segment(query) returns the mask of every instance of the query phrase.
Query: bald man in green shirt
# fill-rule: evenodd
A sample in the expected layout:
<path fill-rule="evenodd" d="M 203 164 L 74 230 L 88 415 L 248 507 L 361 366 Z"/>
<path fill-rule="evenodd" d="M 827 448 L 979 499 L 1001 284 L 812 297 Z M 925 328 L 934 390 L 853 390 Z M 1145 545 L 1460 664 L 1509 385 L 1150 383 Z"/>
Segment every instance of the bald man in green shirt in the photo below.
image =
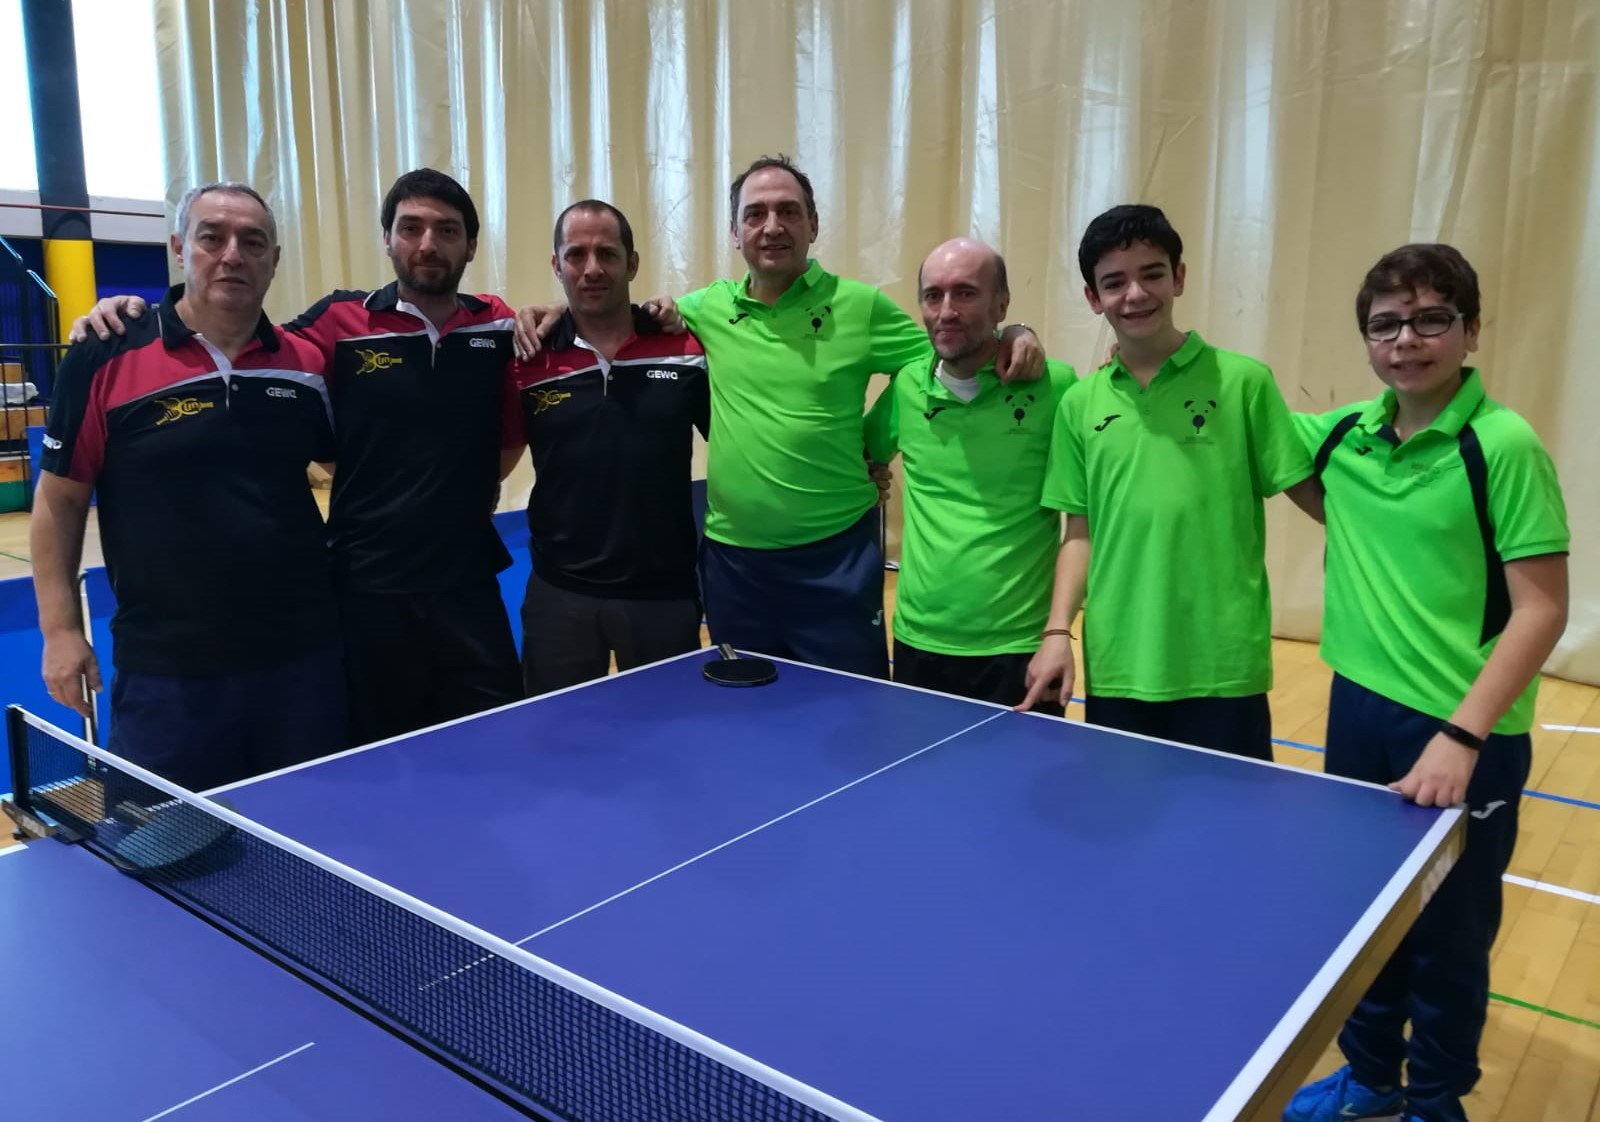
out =
<path fill-rule="evenodd" d="M 1049 613 L 1053 565 L 1060 540 L 1061 517 L 1039 502 L 1058 401 L 1077 378 L 1069 365 L 1047 360 L 1045 378 L 1029 385 L 1004 386 L 995 374 L 996 332 L 1008 309 L 1010 294 L 1004 258 L 981 241 L 958 237 L 935 248 L 919 270 L 919 301 L 934 354 L 906 365 L 867 415 L 866 442 L 870 459 L 883 464 L 900 455 L 905 487 L 900 572 L 894 620 L 894 677 L 897 682 L 995 703 L 1015 705 L 1026 691 L 1025 672 Z M 1061 716 L 1061 703 L 1049 697 L 1034 708 Z"/>

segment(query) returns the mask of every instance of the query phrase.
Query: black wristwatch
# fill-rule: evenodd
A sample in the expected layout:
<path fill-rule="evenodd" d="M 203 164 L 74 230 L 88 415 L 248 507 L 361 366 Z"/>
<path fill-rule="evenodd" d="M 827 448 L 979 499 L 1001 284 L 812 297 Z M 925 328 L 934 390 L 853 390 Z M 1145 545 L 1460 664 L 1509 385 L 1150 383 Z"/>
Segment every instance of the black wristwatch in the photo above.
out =
<path fill-rule="evenodd" d="M 1442 722 L 1439 732 L 1461 745 L 1480 752 L 1485 748 L 1486 744 L 1484 739 L 1450 722 Z"/>

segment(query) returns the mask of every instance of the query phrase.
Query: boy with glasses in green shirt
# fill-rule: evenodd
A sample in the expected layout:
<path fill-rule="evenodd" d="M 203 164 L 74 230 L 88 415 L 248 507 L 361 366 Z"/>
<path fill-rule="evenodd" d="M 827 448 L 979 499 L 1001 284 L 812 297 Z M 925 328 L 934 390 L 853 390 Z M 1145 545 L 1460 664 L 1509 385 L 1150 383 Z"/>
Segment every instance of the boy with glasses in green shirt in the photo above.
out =
<path fill-rule="evenodd" d="M 1347 1022 L 1338 1040 L 1349 1065 L 1298 1092 L 1285 1114 L 1287 1122 L 1388 1118 L 1464 1122 L 1463 1100 L 1481 1075 L 1476 1055 L 1487 1013 L 1490 951 L 1501 919 L 1501 881 L 1516 841 L 1518 806 L 1531 764 L 1531 725 L 1539 672 L 1566 623 L 1568 529 L 1556 471 L 1535 433 L 1521 417 L 1486 396 L 1480 374 L 1464 362 L 1479 344 L 1480 302 L 1477 275 L 1458 251 L 1447 245 L 1407 245 L 1386 255 L 1366 274 L 1355 308 L 1372 369 L 1387 388 L 1377 400 L 1295 420 L 1325 488 L 1327 543 L 1322 655 L 1335 673 L 1330 699 L 1325 771 L 1384 784 L 1424 806 L 1468 804 L 1466 850 Z"/>

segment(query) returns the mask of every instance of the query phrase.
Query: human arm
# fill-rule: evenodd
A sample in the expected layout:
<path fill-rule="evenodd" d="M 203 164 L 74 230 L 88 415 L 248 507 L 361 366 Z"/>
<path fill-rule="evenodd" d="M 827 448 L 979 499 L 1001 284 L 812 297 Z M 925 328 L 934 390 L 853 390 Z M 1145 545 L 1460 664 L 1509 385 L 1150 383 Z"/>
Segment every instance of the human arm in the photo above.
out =
<path fill-rule="evenodd" d="M 996 357 L 996 373 L 1002 383 L 1038 381 L 1045 373 L 1045 352 L 1041 342 L 1031 328 L 1024 324 L 1017 323 L 1006 326 L 1001 330 Z"/>
<path fill-rule="evenodd" d="M 120 335 L 126 332 L 126 320 L 139 319 L 149 305 L 142 297 L 135 295 L 116 295 L 100 299 L 86 315 L 77 317 L 71 325 L 68 341 L 72 343 L 83 342 L 92 331 L 101 341 L 106 341 L 114 334 Z"/>
<path fill-rule="evenodd" d="M 1487 737 L 1541 668 L 1565 629 L 1568 610 L 1568 557 L 1563 553 L 1523 558 L 1505 563 L 1505 575 L 1511 603 L 1509 619 L 1487 661 L 1448 722 L 1479 738 Z M 1463 802 L 1479 753 L 1440 731 L 1433 736 L 1409 772 L 1389 787 L 1422 806 L 1448 806 Z"/>
<path fill-rule="evenodd" d="M 1319 479 L 1313 475 L 1287 488 L 1285 493 L 1292 502 L 1316 522 L 1325 523 L 1324 500 L 1324 489 Z"/>
<path fill-rule="evenodd" d="M 1026 712 L 1052 692 L 1063 708 L 1071 698 L 1075 680 L 1075 664 L 1068 630 L 1080 612 L 1083 603 L 1091 551 L 1088 519 L 1084 515 L 1068 514 L 1064 540 L 1057 557 L 1050 609 L 1040 646 L 1031 659 L 1025 675 L 1026 695 L 1015 711 Z"/>
<path fill-rule="evenodd" d="M 102 685 L 97 659 L 85 635 L 77 581 L 92 487 L 46 470 L 39 475 L 30 522 L 30 553 L 44 649 L 41 672 L 51 698 L 88 718 L 93 712 L 87 691 L 100 692 Z"/>

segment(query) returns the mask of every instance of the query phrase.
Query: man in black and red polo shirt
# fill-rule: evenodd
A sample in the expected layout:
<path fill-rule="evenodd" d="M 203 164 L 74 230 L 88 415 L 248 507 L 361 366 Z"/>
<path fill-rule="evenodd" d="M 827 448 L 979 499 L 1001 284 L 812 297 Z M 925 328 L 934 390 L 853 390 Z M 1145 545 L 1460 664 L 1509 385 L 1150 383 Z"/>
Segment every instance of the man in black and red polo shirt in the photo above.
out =
<path fill-rule="evenodd" d="M 99 523 L 108 572 L 117 600 L 110 750 L 192 789 L 203 789 L 335 751 L 349 742 L 331 571 L 322 520 L 305 477 L 306 462 L 330 457 L 333 439 L 321 351 L 271 325 L 261 310 L 279 258 L 274 219 L 257 192 L 239 183 L 195 187 L 180 203 L 172 246 L 185 274 L 156 311 L 118 338 L 82 342 L 67 353 L 59 370 L 31 526 L 33 569 L 45 647 L 43 675 L 55 700 L 89 714 L 85 688 L 100 689 L 99 667 L 84 635 L 76 580 L 91 494 L 98 493 Z"/>
<path fill-rule="evenodd" d="M 629 286 L 639 267 L 630 223 L 616 207 L 592 198 L 567 207 L 555 224 L 552 266 L 565 291 L 568 309 L 537 356 L 515 367 L 522 423 L 537 474 L 528 510 L 533 570 L 522 609 L 524 686 L 531 696 L 605 675 L 612 655 L 623 670 L 700 646 L 696 543 L 690 496 L 692 430 L 709 433 L 710 404 L 704 351 L 693 334 L 662 334 L 653 317 L 631 302 Z"/>
<path fill-rule="evenodd" d="M 338 443 L 329 518 L 350 684 L 351 713 L 357 743 L 381 739 L 520 699 L 522 694 L 515 647 L 496 575 L 511 561 L 492 523 L 499 482 L 513 467 L 523 448 L 510 375 L 513 313 L 499 297 L 461 294 L 458 284 L 476 249 L 480 218 L 466 189 L 444 173 L 425 168 L 401 175 L 384 200 L 381 226 L 397 280 L 374 292 L 335 292 L 286 326 L 327 354 Z"/>

